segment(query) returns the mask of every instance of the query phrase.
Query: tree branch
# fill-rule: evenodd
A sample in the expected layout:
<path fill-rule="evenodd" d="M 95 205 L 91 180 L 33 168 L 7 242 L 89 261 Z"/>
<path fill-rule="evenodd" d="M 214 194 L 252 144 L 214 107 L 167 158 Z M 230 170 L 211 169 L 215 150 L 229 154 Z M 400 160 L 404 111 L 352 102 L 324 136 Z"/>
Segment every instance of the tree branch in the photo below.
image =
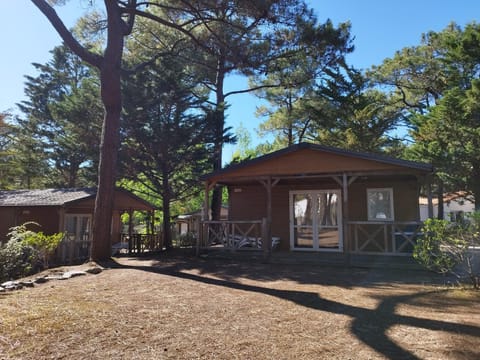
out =
<path fill-rule="evenodd" d="M 284 86 L 281 84 L 274 84 L 272 85 L 261 85 L 254 87 L 246 89 L 234 91 L 229 92 L 224 95 L 225 98 L 231 95 L 246 93 L 252 92 L 258 90 L 266 88 L 276 88 L 280 86 Z"/>
<path fill-rule="evenodd" d="M 95 67 L 100 68 L 103 60 L 103 57 L 97 54 L 93 53 L 89 51 L 84 47 L 74 38 L 72 34 L 66 27 L 53 8 L 53 7 L 48 4 L 46 0 L 31 0 L 34 5 L 43 13 L 52 25 L 63 40 L 72 51 L 83 60 Z"/>

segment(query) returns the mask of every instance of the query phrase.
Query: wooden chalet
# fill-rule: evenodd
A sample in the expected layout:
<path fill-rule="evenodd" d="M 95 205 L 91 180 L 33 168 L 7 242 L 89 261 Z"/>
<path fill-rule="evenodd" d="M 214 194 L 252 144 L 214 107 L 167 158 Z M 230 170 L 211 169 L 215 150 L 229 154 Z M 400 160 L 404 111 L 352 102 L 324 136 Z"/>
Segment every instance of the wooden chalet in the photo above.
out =
<path fill-rule="evenodd" d="M 92 223 L 96 196 L 96 188 L 69 188 L 62 189 L 22 190 L 0 191 L 0 242 L 5 242 L 10 228 L 31 221 L 38 223 L 42 226 L 31 230 L 40 231 L 49 234 L 65 232 L 65 237 L 56 252 L 54 261 L 61 263 L 68 263 L 88 259 L 90 255 Z M 145 241 L 141 244 L 139 239 L 133 234 L 132 223 L 129 224 L 128 231 L 124 233 L 121 218 L 122 213 L 128 213 L 131 220 L 133 211 L 143 211 L 151 213 L 153 218 L 154 206 L 136 196 L 132 193 L 122 189 L 115 189 L 113 201 L 113 209 L 111 239 L 114 249 L 125 248 L 133 252 L 142 251 Z"/>
<path fill-rule="evenodd" d="M 229 203 L 228 221 L 212 221 L 204 217 L 197 247 L 198 252 L 217 249 L 239 252 L 245 250 L 263 252 L 263 257 L 282 256 L 286 259 L 292 258 L 301 253 L 306 257 L 354 264 L 356 259 L 376 259 L 380 256 L 393 257 L 411 255 L 413 245 L 421 227 L 418 201 L 421 186 L 429 184 L 433 169 L 430 164 L 402 160 L 383 156 L 345 150 L 307 143 L 300 143 L 258 158 L 234 165 L 202 177 L 205 184 L 205 209 L 209 201 L 208 194 L 213 187 L 221 185 L 228 187 Z M 431 213 L 431 195 L 429 208 Z"/>

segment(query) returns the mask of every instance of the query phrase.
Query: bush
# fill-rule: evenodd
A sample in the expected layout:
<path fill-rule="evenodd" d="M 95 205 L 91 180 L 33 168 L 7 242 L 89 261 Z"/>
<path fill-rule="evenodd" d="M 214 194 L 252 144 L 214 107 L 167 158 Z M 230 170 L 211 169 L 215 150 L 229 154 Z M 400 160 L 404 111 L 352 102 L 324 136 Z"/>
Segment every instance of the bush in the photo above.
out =
<path fill-rule="evenodd" d="M 37 251 L 39 260 L 40 260 L 44 268 L 48 268 L 48 262 L 49 258 L 58 246 L 64 237 L 64 233 L 57 233 L 50 235 L 46 235 L 42 232 L 38 232 L 26 237 L 23 241 L 23 243 L 32 247 Z"/>
<path fill-rule="evenodd" d="M 28 222 L 18 226 L 12 227 L 7 235 L 9 238 L 8 242 L 0 248 L 0 279 L 5 280 L 13 279 L 26 276 L 48 267 L 48 259 L 52 253 L 57 247 L 63 238 L 63 233 L 48 235 L 43 234 L 43 232 L 37 232 L 27 229 L 29 225 L 41 226 L 34 222 Z"/>
<path fill-rule="evenodd" d="M 431 219 L 427 219 L 424 223 L 422 230 L 423 235 L 418 238 L 413 254 L 414 259 L 428 269 L 443 274 L 451 274 L 460 279 L 466 274 L 476 289 L 480 286 L 480 269 L 476 269 L 474 249 L 480 246 L 480 213 L 474 213 L 469 220 L 463 223 L 451 223 L 445 220 Z"/>
<path fill-rule="evenodd" d="M 35 265 L 37 261 L 36 251 L 32 247 L 27 245 L 20 241 L 12 239 L 0 248 L 0 280 L 2 281 L 10 280 L 26 276 L 31 274 L 36 270 Z"/>

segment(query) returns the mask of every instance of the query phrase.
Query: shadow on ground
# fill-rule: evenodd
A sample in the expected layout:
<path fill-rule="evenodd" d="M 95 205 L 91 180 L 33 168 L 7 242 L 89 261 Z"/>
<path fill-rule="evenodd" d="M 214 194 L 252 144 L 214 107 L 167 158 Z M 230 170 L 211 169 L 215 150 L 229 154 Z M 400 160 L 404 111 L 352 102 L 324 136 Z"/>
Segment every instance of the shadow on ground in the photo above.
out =
<path fill-rule="evenodd" d="M 322 298 L 318 293 L 303 291 L 278 289 L 240 283 L 239 278 L 245 278 L 260 281 L 273 281 L 285 279 L 296 281 L 303 284 L 315 284 L 350 288 L 359 286 L 366 287 L 387 286 L 392 283 L 419 284 L 439 280 L 437 277 L 415 271 L 411 273 L 391 270 L 385 271 L 377 269 L 352 269 L 277 265 L 211 261 L 192 258 L 165 256 L 158 257 L 137 259 L 124 258 L 118 261 L 102 264 L 109 268 L 127 268 L 161 274 L 226 288 L 259 293 L 289 301 L 304 307 L 334 314 L 349 316 L 352 320 L 351 331 L 358 339 L 385 357 L 395 359 L 419 359 L 416 355 L 398 344 L 386 335 L 392 326 L 401 325 L 427 330 L 448 332 L 452 334 L 470 336 L 480 339 L 480 326 L 470 325 L 397 314 L 396 309 L 399 305 L 412 302 L 419 298 L 444 291 L 436 289 L 395 296 L 380 297 L 378 307 L 371 309 Z M 480 349 L 461 349 L 462 355 L 468 358 L 480 358 Z M 148 261 L 149 265 L 141 265 Z M 188 272 L 194 270 L 195 274 Z"/>
<path fill-rule="evenodd" d="M 449 279 L 431 272 L 418 270 L 409 270 L 390 268 L 380 269 L 376 268 L 335 266 L 327 265 L 279 264 L 275 263 L 266 264 L 258 261 L 238 260 L 210 258 L 204 258 L 183 254 L 164 252 L 154 256 L 130 257 L 122 257 L 121 262 L 127 264 L 129 259 L 135 260 L 140 259 L 152 262 L 152 266 L 159 268 L 175 268 L 179 271 L 184 270 L 195 270 L 202 274 L 209 274 L 227 280 L 233 281 L 240 277 L 260 281 L 269 281 L 288 280 L 295 281 L 300 284 L 321 285 L 329 285 L 347 288 L 359 286 L 366 287 L 389 286 L 393 284 L 405 284 L 420 285 L 425 284 L 442 286 L 449 283 Z"/>

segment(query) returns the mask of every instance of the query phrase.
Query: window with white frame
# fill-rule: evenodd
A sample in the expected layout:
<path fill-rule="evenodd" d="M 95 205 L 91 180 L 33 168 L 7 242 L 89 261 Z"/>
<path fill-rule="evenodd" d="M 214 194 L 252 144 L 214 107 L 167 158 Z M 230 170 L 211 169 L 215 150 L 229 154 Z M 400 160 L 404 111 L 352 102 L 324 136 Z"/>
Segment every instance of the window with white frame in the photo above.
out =
<path fill-rule="evenodd" d="M 393 221 L 394 219 L 393 192 L 393 188 L 371 188 L 367 190 L 367 198 L 368 216 L 368 220 L 377 221 Z"/>

